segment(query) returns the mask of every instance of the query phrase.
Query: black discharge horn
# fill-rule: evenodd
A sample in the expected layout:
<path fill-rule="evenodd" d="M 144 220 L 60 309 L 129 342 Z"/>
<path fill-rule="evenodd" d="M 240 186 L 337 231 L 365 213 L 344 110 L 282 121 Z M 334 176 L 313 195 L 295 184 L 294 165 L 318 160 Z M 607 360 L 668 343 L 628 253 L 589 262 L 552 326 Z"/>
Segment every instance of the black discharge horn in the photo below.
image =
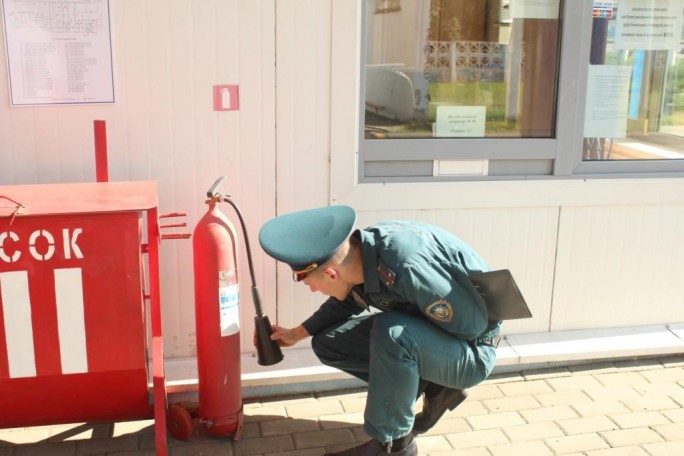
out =
<path fill-rule="evenodd" d="M 229 203 L 233 208 L 238 216 L 245 241 L 246 249 L 251 280 L 251 292 L 256 314 L 254 319 L 255 323 L 256 340 L 258 356 L 258 363 L 264 366 L 268 366 L 276 364 L 281 361 L 284 357 L 280 347 L 277 342 L 270 339 L 273 330 L 270 322 L 268 316 L 263 313 L 260 294 L 255 282 L 255 278 L 250 245 L 246 228 L 242 215 L 237 205 L 231 200 L 229 195 L 223 195 L 216 190 L 225 178 L 224 176 L 217 179 L 207 192 L 207 197 Z"/>

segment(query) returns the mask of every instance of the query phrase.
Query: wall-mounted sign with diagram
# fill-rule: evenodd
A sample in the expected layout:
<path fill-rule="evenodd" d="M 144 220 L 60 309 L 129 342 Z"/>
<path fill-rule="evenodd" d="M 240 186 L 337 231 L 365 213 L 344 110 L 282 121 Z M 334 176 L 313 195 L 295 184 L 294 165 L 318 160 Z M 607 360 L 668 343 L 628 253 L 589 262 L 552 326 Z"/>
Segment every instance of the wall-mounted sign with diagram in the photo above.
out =
<path fill-rule="evenodd" d="M 2 11 L 9 76 L 10 106 L 98 103 L 114 103 L 114 95 L 109 8 L 109 0 L 2 0 Z"/>
<path fill-rule="evenodd" d="M 438 106 L 436 110 L 436 117 L 434 127 L 434 136 L 439 137 L 485 137 L 486 106 Z"/>

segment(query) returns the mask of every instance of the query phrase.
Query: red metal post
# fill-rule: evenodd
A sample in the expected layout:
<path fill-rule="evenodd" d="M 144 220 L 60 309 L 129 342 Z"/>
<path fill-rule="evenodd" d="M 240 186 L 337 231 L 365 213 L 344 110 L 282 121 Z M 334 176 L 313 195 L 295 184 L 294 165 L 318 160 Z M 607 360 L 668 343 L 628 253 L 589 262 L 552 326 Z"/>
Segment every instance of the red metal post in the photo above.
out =
<path fill-rule="evenodd" d="M 153 390 L 154 400 L 155 438 L 157 456 L 167 456 L 166 417 L 167 402 L 166 397 L 162 329 L 160 294 L 159 261 L 159 248 L 160 236 L 157 207 L 147 211 L 149 277 L 150 281 L 150 305 L 152 340 Z"/>
<path fill-rule="evenodd" d="M 96 158 L 96 178 L 97 182 L 109 182 L 108 171 L 108 156 L 107 147 L 106 126 L 106 122 L 103 120 L 95 120 L 94 123 L 95 150 Z"/>

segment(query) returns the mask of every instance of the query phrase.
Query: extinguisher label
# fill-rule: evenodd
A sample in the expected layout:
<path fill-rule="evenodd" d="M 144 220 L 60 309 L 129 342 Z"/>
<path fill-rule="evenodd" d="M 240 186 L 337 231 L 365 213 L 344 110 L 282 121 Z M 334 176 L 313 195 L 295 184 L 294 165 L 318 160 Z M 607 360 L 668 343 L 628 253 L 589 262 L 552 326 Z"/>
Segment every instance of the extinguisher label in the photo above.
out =
<path fill-rule="evenodd" d="M 220 316 L 220 322 L 221 336 L 230 336 L 239 332 L 239 315 L 238 284 L 229 284 L 228 278 L 230 274 L 219 272 L 219 294 Z"/>

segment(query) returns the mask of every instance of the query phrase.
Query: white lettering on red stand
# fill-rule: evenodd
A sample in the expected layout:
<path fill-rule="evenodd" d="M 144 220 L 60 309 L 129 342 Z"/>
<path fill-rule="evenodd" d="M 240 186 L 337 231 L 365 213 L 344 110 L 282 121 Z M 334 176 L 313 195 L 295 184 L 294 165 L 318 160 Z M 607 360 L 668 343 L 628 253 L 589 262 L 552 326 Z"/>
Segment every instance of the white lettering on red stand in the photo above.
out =
<path fill-rule="evenodd" d="M 13 263 L 18 261 L 21 256 L 21 251 L 15 250 L 11 257 L 5 253 L 4 244 L 6 239 L 9 239 L 15 242 L 19 242 L 19 238 L 17 234 L 13 232 L 4 232 L 0 234 L 0 260 L 1 260 L 7 263 Z"/>
<path fill-rule="evenodd" d="M 55 252 L 55 239 L 50 231 L 42 230 L 35 230 L 29 237 L 29 252 L 33 258 L 39 261 L 46 261 L 51 259 Z M 72 252 L 76 259 L 84 259 L 83 254 L 77 243 L 79 235 L 84 231 L 80 228 L 76 228 L 72 233 L 69 229 L 62 229 L 63 252 L 65 259 L 72 259 Z M 11 231 L 8 231 L 0 233 L 0 261 L 7 263 L 16 263 L 21 257 L 23 252 L 16 246 L 14 246 L 14 251 L 10 256 L 7 252 L 9 249 L 4 245 L 8 239 L 12 241 L 7 244 L 18 244 L 21 239 L 17 234 Z M 45 252 L 39 252 L 37 245 L 40 238 L 44 238 L 47 243 L 47 248 Z"/>

